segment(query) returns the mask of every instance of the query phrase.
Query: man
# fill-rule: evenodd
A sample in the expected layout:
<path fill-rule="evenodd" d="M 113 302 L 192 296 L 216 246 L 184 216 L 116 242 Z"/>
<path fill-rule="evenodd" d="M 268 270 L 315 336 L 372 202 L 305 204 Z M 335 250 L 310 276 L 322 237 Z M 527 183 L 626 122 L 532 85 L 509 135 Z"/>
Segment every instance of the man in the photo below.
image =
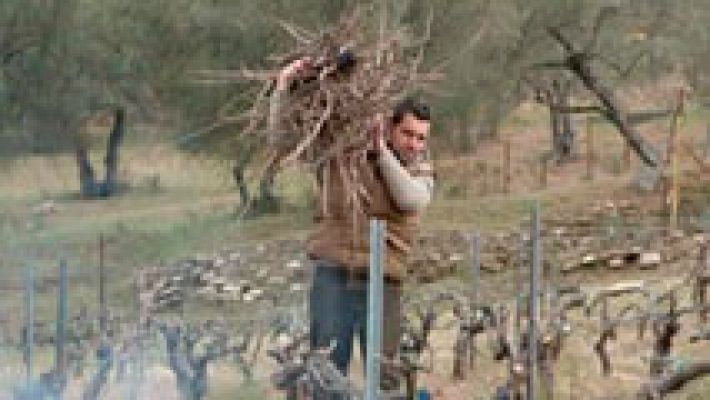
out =
<path fill-rule="evenodd" d="M 421 213 L 431 200 L 434 182 L 432 168 L 425 158 L 430 128 L 430 112 L 426 105 L 412 99 L 406 99 L 394 107 L 388 123 L 380 118 L 372 129 L 372 143 L 365 160 L 355 163 L 356 173 L 347 178 L 335 159 L 324 165 L 319 174 L 320 206 L 316 218 L 317 226 L 308 243 L 308 254 L 313 261 L 314 269 L 310 300 L 310 341 L 313 348 L 329 347 L 334 341 L 335 347 L 330 357 L 341 373 L 346 374 L 351 357 L 354 333 L 358 333 L 363 357 L 365 353 L 367 310 L 367 277 L 369 266 L 369 219 L 374 218 L 386 221 L 385 250 L 382 347 L 385 359 L 394 360 L 398 353 L 401 317 L 400 308 L 401 283 L 405 273 L 405 258 L 412 248 Z M 276 91 L 272 98 L 271 121 L 278 116 L 278 103 L 282 92 L 288 88 L 292 79 L 307 74 L 312 65 L 307 58 L 293 62 L 282 70 L 277 80 Z M 382 389 L 394 389 L 398 387 L 397 379 L 386 363 L 382 367 L 383 374 Z M 359 202 L 362 213 L 353 209 L 353 201 Z M 361 188 L 353 190 L 353 182 Z"/>

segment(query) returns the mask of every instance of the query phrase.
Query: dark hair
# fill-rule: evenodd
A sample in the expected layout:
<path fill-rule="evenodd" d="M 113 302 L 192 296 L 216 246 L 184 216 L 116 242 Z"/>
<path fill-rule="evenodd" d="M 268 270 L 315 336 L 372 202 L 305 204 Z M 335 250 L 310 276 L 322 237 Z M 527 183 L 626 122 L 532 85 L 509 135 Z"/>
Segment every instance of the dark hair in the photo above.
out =
<path fill-rule="evenodd" d="M 412 97 L 407 97 L 394 106 L 392 118 L 392 123 L 395 125 L 399 124 L 407 114 L 411 113 L 417 120 L 430 121 L 430 110 L 427 104 Z"/>
<path fill-rule="evenodd" d="M 337 71 L 343 73 L 349 72 L 356 66 L 357 62 L 355 55 L 351 50 L 346 49 L 339 52 L 336 58 L 336 63 Z"/>

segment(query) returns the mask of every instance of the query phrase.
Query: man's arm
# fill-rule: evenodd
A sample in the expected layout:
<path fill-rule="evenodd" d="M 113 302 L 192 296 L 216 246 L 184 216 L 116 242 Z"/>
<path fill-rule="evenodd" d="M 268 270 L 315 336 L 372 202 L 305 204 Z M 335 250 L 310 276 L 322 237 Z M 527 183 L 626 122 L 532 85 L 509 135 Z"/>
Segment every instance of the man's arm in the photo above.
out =
<path fill-rule="evenodd" d="M 378 163 L 389 190 L 398 207 L 403 211 L 419 211 L 425 208 L 431 201 L 433 194 L 434 180 L 432 166 L 427 162 L 419 162 L 411 172 L 404 168 L 389 148 L 385 147 L 379 151 Z"/>
<path fill-rule="evenodd" d="M 293 61 L 280 71 L 277 77 L 272 95 L 270 97 L 269 111 L 267 123 L 267 130 L 272 133 L 273 140 L 277 140 L 283 134 L 283 130 L 280 112 L 283 99 L 286 95 L 287 90 L 290 83 L 294 78 L 305 73 L 312 65 L 310 58 L 304 58 Z"/>
<path fill-rule="evenodd" d="M 267 123 L 267 130 L 270 134 L 270 138 L 276 143 L 283 133 L 283 132 L 280 114 L 282 98 L 285 90 L 281 89 L 277 83 L 269 99 L 269 111 Z"/>

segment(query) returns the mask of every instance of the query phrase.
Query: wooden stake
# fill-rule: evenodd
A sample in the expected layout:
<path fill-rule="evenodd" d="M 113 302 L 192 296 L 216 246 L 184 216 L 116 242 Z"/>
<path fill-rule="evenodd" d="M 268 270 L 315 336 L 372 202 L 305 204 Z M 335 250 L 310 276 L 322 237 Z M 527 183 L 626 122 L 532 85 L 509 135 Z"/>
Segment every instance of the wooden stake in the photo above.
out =
<path fill-rule="evenodd" d="M 666 176 L 665 167 L 659 179 L 660 201 L 660 214 L 664 217 L 670 215 L 668 207 L 669 201 L 668 177 Z"/>
<path fill-rule="evenodd" d="M 482 183 L 480 193 L 482 195 L 487 195 L 488 193 L 488 179 L 489 169 L 487 164 L 484 164 L 484 168 L 481 172 L 482 176 Z"/>
<path fill-rule="evenodd" d="M 587 143 L 586 141 L 587 149 L 587 170 L 586 179 L 590 180 L 594 180 L 594 170 L 595 156 L 594 152 L 593 131 L 593 124 L 591 118 L 587 116 L 586 123 L 586 135 Z"/>
<path fill-rule="evenodd" d="M 106 332 L 107 324 L 107 319 L 105 289 L 105 280 L 104 257 L 104 247 L 105 243 L 103 233 L 99 233 L 99 285 L 98 289 L 99 311 L 99 328 L 102 333 Z"/>
<path fill-rule="evenodd" d="M 481 260 L 480 256 L 481 246 L 481 240 L 480 233 L 476 231 L 471 234 L 471 257 L 472 279 L 472 284 L 473 294 L 472 299 L 475 306 L 478 307 L 481 305 L 480 300 L 481 299 L 480 292 L 480 274 Z"/>
<path fill-rule="evenodd" d="M 28 265 L 25 270 L 25 347 L 25 353 L 26 381 L 28 389 L 32 381 L 33 375 L 34 337 L 34 314 L 35 310 L 34 287 L 34 270 L 32 265 Z"/>
<path fill-rule="evenodd" d="M 679 156 L 680 152 L 674 150 L 673 159 L 672 184 L 671 201 L 671 213 L 670 226 L 672 229 L 676 229 L 678 225 L 678 213 L 680 192 L 679 179 Z M 677 150 L 677 134 L 674 139 L 676 142 L 676 148 Z"/>
<path fill-rule="evenodd" d="M 623 157 L 623 162 L 622 166 L 623 168 L 623 172 L 627 172 L 630 171 L 631 167 L 631 148 L 628 143 L 629 142 L 624 142 L 624 149 L 622 159 Z"/>
<path fill-rule="evenodd" d="M 515 282 L 516 295 L 515 312 L 514 334 L 513 336 L 515 353 L 519 355 L 522 349 L 521 345 L 522 341 L 521 342 L 522 312 L 522 304 L 524 296 L 524 285 L 523 280 L 527 250 L 526 244 L 522 233 L 520 234 L 519 241 L 519 258 L 516 271 Z"/>
<path fill-rule="evenodd" d="M 68 306 L 67 297 L 68 293 L 67 288 L 67 264 L 65 260 L 61 260 L 59 264 L 59 283 L 57 309 L 56 334 L 55 353 L 55 370 L 59 377 L 63 380 L 65 375 L 66 360 L 65 349 L 66 327 L 66 323 L 68 311 Z"/>
<path fill-rule="evenodd" d="M 701 326 L 705 325 L 708 321 L 708 311 L 705 307 L 706 303 L 707 291 L 708 286 L 710 283 L 710 253 L 708 250 L 708 242 L 703 242 L 700 247 L 700 249 L 697 266 L 694 299 L 695 297 L 695 306 L 699 309 L 698 314 L 698 321 Z"/>
<path fill-rule="evenodd" d="M 503 181 L 503 190 L 505 194 L 510 194 L 511 174 L 511 144 L 509 140 L 505 140 L 503 143 L 503 172 L 504 176 Z"/>
<path fill-rule="evenodd" d="M 669 142 L 667 164 L 671 169 L 671 183 L 669 188 L 670 192 L 670 215 L 669 226 L 674 229 L 677 227 L 678 219 L 679 178 L 678 180 L 679 167 L 678 162 L 679 155 L 678 146 L 678 128 L 680 120 L 684 111 L 684 92 L 681 88 L 678 92 L 678 96 L 676 108 L 674 111 L 671 123 L 669 135 Z"/>

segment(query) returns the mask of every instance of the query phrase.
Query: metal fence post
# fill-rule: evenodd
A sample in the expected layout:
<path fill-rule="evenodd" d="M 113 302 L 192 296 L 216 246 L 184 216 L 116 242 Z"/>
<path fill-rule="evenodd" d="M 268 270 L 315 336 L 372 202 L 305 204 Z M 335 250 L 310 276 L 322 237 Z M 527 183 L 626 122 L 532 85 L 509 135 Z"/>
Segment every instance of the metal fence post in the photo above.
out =
<path fill-rule="evenodd" d="M 587 164 L 586 179 L 590 180 L 594 180 L 594 173 L 596 157 L 595 158 L 594 143 L 594 139 L 593 122 L 591 118 L 587 116 L 586 123 L 586 138 L 587 140 L 586 144 L 587 156 L 586 154 Z"/>
<path fill-rule="evenodd" d="M 377 400 L 380 383 L 381 355 L 383 278 L 384 240 L 384 221 L 373 219 L 370 223 L 370 261 L 369 272 L 368 307 L 366 369 L 366 381 L 365 400 Z"/>
<path fill-rule="evenodd" d="M 98 297 L 99 303 L 99 327 L 101 333 L 106 332 L 107 324 L 105 286 L 104 252 L 105 243 L 103 233 L 99 233 L 99 268 Z"/>
<path fill-rule="evenodd" d="M 526 241 L 524 236 L 521 232 L 519 239 L 519 259 L 515 274 L 515 290 L 516 294 L 515 305 L 515 314 L 514 333 L 513 337 L 516 354 L 520 354 L 521 349 L 522 323 L 522 316 L 524 296 L 524 282 L 523 284 L 525 263 L 528 258 L 525 253 L 526 251 Z"/>
<path fill-rule="evenodd" d="M 538 280 L 542 259 L 540 239 L 540 215 L 539 204 L 535 203 L 532 210 L 531 221 L 532 259 L 530 274 L 529 318 L 528 357 L 528 385 L 527 389 L 528 395 L 527 400 L 533 400 L 536 398 L 537 388 L 537 354 L 538 350 L 537 341 L 537 324 L 539 320 L 539 292 L 538 288 L 539 284 Z"/>
<path fill-rule="evenodd" d="M 67 264 L 66 260 L 60 260 L 59 267 L 59 277 L 58 298 L 57 311 L 56 336 L 55 370 L 59 377 L 63 377 L 65 372 L 65 351 L 66 323 L 68 307 L 67 300 Z"/>
<path fill-rule="evenodd" d="M 28 265 L 25 270 L 25 314 L 26 318 L 25 325 L 25 352 L 26 374 L 28 389 L 31 384 L 33 373 L 33 355 L 34 333 L 34 273 L 32 265 Z"/>
<path fill-rule="evenodd" d="M 511 143 L 509 139 L 508 139 L 503 142 L 504 147 L 503 152 L 503 169 L 504 173 L 503 182 L 503 190 L 505 194 L 509 194 L 511 190 Z"/>
<path fill-rule="evenodd" d="M 475 231 L 472 235 L 471 249 L 472 253 L 471 261 L 472 263 L 473 299 L 474 305 L 479 308 L 480 305 L 480 278 L 481 258 L 480 251 L 481 253 L 480 233 Z"/>

